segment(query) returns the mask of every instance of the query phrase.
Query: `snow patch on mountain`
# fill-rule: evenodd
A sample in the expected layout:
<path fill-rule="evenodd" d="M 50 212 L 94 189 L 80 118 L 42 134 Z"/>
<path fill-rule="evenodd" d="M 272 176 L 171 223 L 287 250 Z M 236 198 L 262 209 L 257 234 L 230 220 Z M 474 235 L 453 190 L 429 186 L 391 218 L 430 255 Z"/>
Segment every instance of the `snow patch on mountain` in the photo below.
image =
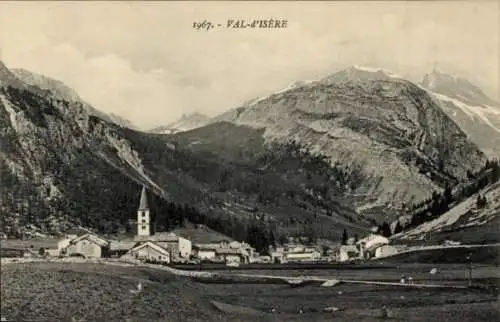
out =
<path fill-rule="evenodd" d="M 472 119 L 475 117 L 478 117 L 484 122 L 496 131 L 500 133 L 500 128 L 496 127 L 489 119 L 485 114 L 489 114 L 493 115 L 498 116 L 500 115 L 500 111 L 491 106 L 473 106 L 465 103 L 457 99 L 452 98 L 442 94 L 437 93 L 427 90 L 429 92 L 438 100 L 440 101 L 452 103 Z"/>
<path fill-rule="evenodd" d="M 259 97 L 251 100 L 245 103 L 244 106 L 250 107 L 255 105 L 262 101 L 267 99 L 274 95 L 280 94 L 302 87 L 315 84 L 321 81 L 319 78 L 315 80 L 303 80 L 295 81 L 291 83 L 287 86 L 281 89 L 270 94 Z M 371 73 L 376 74 L 381 73 L 390 78 L 394 78 L 403 79 L 401 76 L 387 69 L 356 65 L 350 67 L 339 72 L 342 73 L 348 71 L 354 71 Z M 329 76 L 324 79 L 327 79 L 332 76 Z"/>
<path fill-rule="evenodd" d="M 211 119 L 210 117 L 200 113 L 195 112 L 190 114 L 184 114 L 181 118 L 174 122 L 167 125 L 158 127 L 151 130 L 152 133 L 167 134 L 171 134 L 188 131 L 198 128 L 202 127 L 209 124 Z"/>
<path fill-rule="evenodd" d="M 371 67 L 367 66 L 353 65 L 353 68 L 358 70 L 367 72 L 376 73 L 381 72 L 388 76 L 392 78 L 402 78 L 401 76 L 391 71 L 386 69 L 380 68 Z"/>

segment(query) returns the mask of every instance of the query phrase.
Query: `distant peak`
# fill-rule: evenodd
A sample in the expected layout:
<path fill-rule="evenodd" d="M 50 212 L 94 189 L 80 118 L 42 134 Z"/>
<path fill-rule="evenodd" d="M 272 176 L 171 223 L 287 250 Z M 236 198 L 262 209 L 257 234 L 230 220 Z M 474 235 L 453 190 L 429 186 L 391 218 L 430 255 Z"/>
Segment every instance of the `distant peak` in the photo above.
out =
<path fill-rule="evenodd" d="M 81 99 L 74 89 L 71 88 L 65 84 L 63 82 L 53 78 L 21 68 L 15 68 L 10 71 L 19 79 L 28 85 L 40 88 L 40 89 L 49 91 L 61 98 L 68 101 L 81 101 Z"/>
<path fill-rule="evenodd" d="M 321 80 L 322 83 L 329 84 L 339 82 L 343 82 L 375 80 L 389 80 L 393 79 L 398 80 L 400 79 L 403 80 L 405 79 L 393 72 L 386 69 L 376 67 L 372 67 L 356 65 L 352 65 L 331 75 L 326 77 Z"/>
<path fill-rule="evenodd" d="M 394 72 L 383 68 L 367 66 L 355 65 L 353 65 L 348 68 L 361 71 L 375 73 L 382 73 L 390 77 L 393 77 L 402 78 L 399 76 Z"/>
<path fill-rule="evenodd" d="M 477 105 L 481 105 L 485 104 L 490 105 L 498 105 L 494 102 L 489 98 L 488 98 L 481 88 L 470 82 L 468 79 L 449 74 L 438 70 L 435 68 L 429 73 L 424 75 L 420 84 L 422 87 L 434 92 L 440 94 L 455 98 L 470 104 Z"/>
<path fill-rule="evenodd" d="M 174 122 L 166 125 L 157 127 L 149 131 L 156 133 L 169 133 L 169 134 L 181 131 L 187 131 L 196 128 L 201 127 L 209 123 L 211 118 L 208 116 L 199 112 L 194 112 L 190 113 L 185 113 L 178 119 Z"/>
<path fill-rule="evenodd" d="M 209 117 L 206 115 L 202 113 L 198 112 L 192 112 L 190 113 L 186 113 L 182 114 L 182 115 L 180 119 L 182 120 L 194 118 L 204 118 L 208 119 Z"/>
<path fill-rule="evenodd" d="M 1 60 L 0 62 L 0 86 L 11 86 L 25 89 L 30 87 L 30 86 L 17 77 Z M 43 92 L 39 89 L 35 88 L 30 88 L 33 90 L 37 92 L 38 93 Z"/>

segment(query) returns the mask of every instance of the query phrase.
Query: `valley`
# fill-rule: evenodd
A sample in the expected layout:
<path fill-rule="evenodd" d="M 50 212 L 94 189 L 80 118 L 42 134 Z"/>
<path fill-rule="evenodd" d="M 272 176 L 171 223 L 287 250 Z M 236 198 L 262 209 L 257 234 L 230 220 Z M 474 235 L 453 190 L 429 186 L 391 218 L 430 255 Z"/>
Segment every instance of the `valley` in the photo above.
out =
<path fill-rule="evenodd" d="M 343 284 L 332 287 L 306 286 L 297 288 L 284 284 L 204 284 L 151 267 L 120 266 L 89 263 L 21 263 L 17 264 L 2 264 L 2 316 L 10 318 L 33 319 L 94 320 L 98 319 L 139 321 L 145 319 L 152 321 L 216 320 L 225 321 L 253 321 L 257 318 L 266 321 L 328 321 L 333 318 L 340 321 L 377 321 L 384 317 L 399 321 L 432 321 L 437 313 L 443 321 L 452 321 L 458 316 L 465 321 L 496 321 L 499 313 L 496 303 L 498 292 L 479 289 L 417 289 L 398 287 Z M 401 274 L 426 275 L 430 266 L 412 264 L 395 269 L 383 270 L 380 276 L 387 280 L 398 280 Z M 432 278 L 465 284 L 463 268 L 454 268 L 437 263 L 442 276 Z M 498 274 L 487 267 L 477 267 L 474 283 L 498 287 Z M 343 276 L 366 280 L 371 270 L 340 271 L 333 272 L 322 271 L 320 275 Z M 141 283 L 143 291 L 133 294 L 137 283 Z M 330 312 L 322 311 L 328 307 L 335 307 L 336 311 Z M 310 275 L 315 272 L 303 271 L 295 274 Z M 78 289 L 80 293 L 68 292 L 69 289 Z M 33 292 L 40 295 L 32 297 Z M 14 278 L 22 274 L 23 278 Z"/>
<path fill-rule="evenodd" d="M 343 230 L 348 230 L 350 236 L 367 234 L 372 227 L 390 223 L 394 241 L 415 239 L 413 229 L 422 230 L 447 216 L 438 207 L 458 206 L 468 197 L 472 200 L 481 189 L 488 189 L 499 177 L 488 173 L 496 166 L 447 115 L 426 90 L 387 71 L 350 67 L 317 81 L 299 82 L 286 89 L 250 102 L 211 119 L 199 114 L 185 115 L 168 134 L 140 131 L 97 113 L 72 90 L 60 82 L 22 70 L 11 71 L 2 64 L 2 147 L 5 152 L 1 159 L 4 195 L 1 202 L 3 232 L 12 239 L 31 234 L 25 227 L 37 227 L 40 234 L 57 235 L 74 225 L 83 225 L 110 236 L 133 230 L 134 208 L 138 201 L 137 191 L 142 184 L 151 190 L 153 220 L 158 231 L 171 230 L 186 222 L 208 225 L 233 238 L 246 241 L 249 227 L 277 240 L 286 236 L 302 236 L 340 241 Z M 492 226 L 497 218 L 496 197 L 486 193 L 491 204 L 475 213 L 489 211 L 488 219 L 462 227 L 470 231 Z M 451 186 L 466 187 L 452 193 L 453 200 L 446 200 L 446 189 Z M 409 216 L 414 222 L 409 226 L 400 220 Z M 405 234 L 394 231 L 398 221 Z M 454 238 L 464 242 L 477 240 Z M 259 245 L 259 250 L 265 251 L 265 245 Z M 498 241 L 493 231 L 492 241 Z"/>

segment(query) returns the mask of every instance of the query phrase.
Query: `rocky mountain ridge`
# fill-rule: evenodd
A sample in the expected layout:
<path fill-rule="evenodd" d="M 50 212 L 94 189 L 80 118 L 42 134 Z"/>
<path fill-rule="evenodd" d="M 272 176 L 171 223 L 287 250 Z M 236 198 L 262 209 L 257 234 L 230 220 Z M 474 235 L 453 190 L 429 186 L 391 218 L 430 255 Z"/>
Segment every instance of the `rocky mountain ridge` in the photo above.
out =
<path fill-rule="evenodd" d="M 230 166 L 216 155 L 199 154 L 183 146 L 173 137 L 136 131 L 116 125 L 89 113 L 84 102 L 65 100 L 56 93 L 22 82 L 6 68 L 2 72 L 0 95 L 1 146 L 0 167 L 3 182 L 0 201 L 2 229 L 10 235 L 15 234 L 25 223 L 44 227 L 42 231 L 56 233 L 68 225 L 83 225 L 104 232 L 115 232 L 125 227 L 134 218 L 141 184 L 147 186 L 153 198 L 151 202 L 160 229 L 164 229 L 174 209 L 181 210 L 193 219 L 212 222 L 212 226 L 218 223 L 212 219 L 223 218 L 241 226 L 256 222 L 263 227 L 275 227 L 274 231 L 303 231 L 316 217 L 315 232 L 332 238 L 341 233 L 341 226 L 360 233 L 370 222 L 357 217 L 352 209 L 336 198 L 321 202 L 311 191 L 311 186 L 297 185 L 287 181 L 278 173 L 272 172 L 268 175 L 259 175 L 256 168 L 236 163 Z M 314 167 L 309 166 L 309 170 L 296 168 L 313 177 Z M 328 215 L 315 212 L 326 207 L 330 210 Z M 269 205 L 270 197 L 279 204 Z M 303 158 L 294 157 L 300 163 Z M 285 197 L 288 192 L 293 198 Z M 283 161 L 276 159 L 277 165 Z M 248 189 L 247 193 L 239 192 Z"/>
<path fill-rule="evenodd" d="M 500 157 L 500 103 L 494 101 L 486 96 L 482 90 L 465 79 L 451 76 L 437 71 L 433 71 L 422 78 L 421 86 L 427 90 L 436 102 L 449 117 L 467 134 L 471 141 L 477 144 L 488 156 L 498 158 Z"/>
<path fill-rule="evenodd" d="M 279 92 L 234 109 L 208 121 L 207 125 L 169 134 L 145 133 L 118 126 L 91 113 L 85 102 L 65 100 L 57 93 L 24 83 L 6 68 L 1 68 L 0 117 L 2 124 L 2 154 L 0 161 L 2 176 L 9 180 L 0 207 L 5 219 L 2 226 L 14 227 L 42 218 L 52 227 L 73 221 L 107 231 L 121 229 L 134 214 L 140 185 L 146 185 L 153 194 L 161 222 L 166 219 L 167 201 L 190 205 L 209 218 L 225 218 L 231 222 L 257 222 L 278 232 L 293 231 L 337 239 L 345 226 L 352 232 L 360 232 L 381 220 L 397 218 L 403 203 L 411 203 L 464 179 L 468 171 L 474 171 L 484 163 L 485 157 L 478 149 L 440 108 L 424 89 L 385 71 L 351 68 L 317 81 L 297 83 Z M 28 197 L 20 200 L 15 195 Z"/>
<path fill-rule="evenodd" d="M 11 70 L 12 75 L 24 83 L 50 92 L 55 96 L 62 100 L 69 102 L 75 102 L 82 103 L 83 107 L 91 114 L 109 122 L 114 123 L 126 128 L 136 129 L 132 122 L 112 113 L 105 113 L 93 107 L 82 99 L 75 90 L 69 87 L 60 81 L 20 68 Z"/>
<path fill-rule="evenodd" d="M 366 196 L 360 204 L 360 210 L 407 203 L 427 197 L 433 190 L 438 190 L 463 178 L 467 169 L 476 169 L 485 162 L 485 157 L 477 147 L 469 142 L 463 132 L 440 108 L 425 90 L 412 83 L 380 70 L 369 70 L 352 67 L 315 82 L 274 94 L 249 105 L 245 105 L 222 114 L 214 120 L 265 129 L 263 136 L 270 140 L 292 138 L 335 161 L 361 167 L 369 180 L 353 194 Z"/>

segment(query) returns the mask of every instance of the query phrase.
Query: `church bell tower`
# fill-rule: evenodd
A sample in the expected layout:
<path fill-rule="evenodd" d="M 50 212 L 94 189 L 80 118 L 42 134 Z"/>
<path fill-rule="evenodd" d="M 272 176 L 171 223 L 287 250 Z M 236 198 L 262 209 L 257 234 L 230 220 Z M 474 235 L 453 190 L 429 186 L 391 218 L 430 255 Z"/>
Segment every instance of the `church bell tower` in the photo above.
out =
<path fill-rule="evenodd" d="M 143 186 L 141 194 L 140 202 L 139 207 L 137 213 L 137 236 L 150 236 L 151 232 L 150 229 L 151 225 L 150 220 L 150 213 L 145 186 Z"/>

